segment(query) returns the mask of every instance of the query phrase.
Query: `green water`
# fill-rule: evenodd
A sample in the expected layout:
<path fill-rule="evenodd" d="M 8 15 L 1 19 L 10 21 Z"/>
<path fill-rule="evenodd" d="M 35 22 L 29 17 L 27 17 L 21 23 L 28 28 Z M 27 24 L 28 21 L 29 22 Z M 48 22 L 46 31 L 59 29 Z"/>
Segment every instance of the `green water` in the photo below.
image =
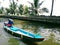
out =
<path fill-rule="evenodd" d="M 45 40 L 41 42 L 32 42 L 20 40 L 20 38 L 16 37 L 15 37 L 4 31 L 3 26 L 4 21 L 7 21 L 7 19 L 0 18 L 0 45 L 60 45 L 60 26 L 59 26 L 55 24 L 48 23 L 38 22 L 34 21 L 36 22 L 32 21 L 26 21 L 18 20 L 14 19 L 14 26 L 21 28 L 25 30 L 33 33 L 37 33 L 41 35 L 45 38 Z"/>

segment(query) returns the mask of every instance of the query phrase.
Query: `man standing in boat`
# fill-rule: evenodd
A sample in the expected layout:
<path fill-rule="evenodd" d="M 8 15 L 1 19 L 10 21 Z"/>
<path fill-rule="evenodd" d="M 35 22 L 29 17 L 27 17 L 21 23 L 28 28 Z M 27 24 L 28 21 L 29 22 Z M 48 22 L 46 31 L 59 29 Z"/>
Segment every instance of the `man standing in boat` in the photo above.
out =
<path fill-rule="evenodd" d="M 7 24 L 5 21 L 4 25 L 5 23 L 5 26 L 11 27 L 12 25 L 13 24 L 14 24 L 12 19 L 8 19 L 8 20 Z"/>

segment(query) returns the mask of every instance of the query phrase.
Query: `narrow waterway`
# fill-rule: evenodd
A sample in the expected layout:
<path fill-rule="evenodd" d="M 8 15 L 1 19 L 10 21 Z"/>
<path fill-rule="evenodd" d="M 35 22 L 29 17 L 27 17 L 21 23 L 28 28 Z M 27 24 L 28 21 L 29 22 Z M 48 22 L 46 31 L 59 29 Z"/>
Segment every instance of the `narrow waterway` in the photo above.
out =
<path fill-rule="evenodd" d="M 15 37 L 11 35 L 5 31 L 4 31 L 3 27 L 4 23 L 3 25 L 4 21 L 8 21 L 6 20 L 8 19 L 0 18 L 0 45 L 48 45 L 46 44 L 50 45 L 60 45 L 60 26 L 58 26 L 55 24 L 51 24 L 39 22 L 30 21 L 26 21 L 18 20 L 14 19 L 14 26 L 21 28 L 25 30 L 33 33 L 37 33 L 41 35 L 45 38 L 45 40 L 41 42 L 38 42 L 38 44 L 34 42 L 24 41 L 17 37 Z M 46 42 L 47 42 L 48 43 L 46 43 Z"/>

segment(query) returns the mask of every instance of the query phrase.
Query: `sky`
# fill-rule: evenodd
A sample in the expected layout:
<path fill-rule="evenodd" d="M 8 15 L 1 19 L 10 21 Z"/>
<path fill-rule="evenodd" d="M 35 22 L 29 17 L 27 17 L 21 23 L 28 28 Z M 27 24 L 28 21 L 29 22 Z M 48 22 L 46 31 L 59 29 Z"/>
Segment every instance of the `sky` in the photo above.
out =
<path fill-rule="evenodd" d="M 58 16 L 60 16 L 60 7 L 59 3 L 60 5 L 60 0 L 54 0 L 54 4 L 53 15 Z M 47 7 L 45 8 L 49 9 L 49 13 L 43 13 L 43 16 L 45 14 L 46 15 L 50 15 L 51 9 L 51 1 L 53 0 L 41 0 L 38 2 L 44 1 L 44 2 L 41 6 L 40 8 Z M 33 0 L 17 0 L 19 1 L 14 0 L 18 5 L 21 4 L 29 6 L 31 6 L 28 2 L 28 1 L 33 3 Z M 0 0 L 0 7 L 10 8 L 9 7 L 10 3 L 9 0 Z"/>

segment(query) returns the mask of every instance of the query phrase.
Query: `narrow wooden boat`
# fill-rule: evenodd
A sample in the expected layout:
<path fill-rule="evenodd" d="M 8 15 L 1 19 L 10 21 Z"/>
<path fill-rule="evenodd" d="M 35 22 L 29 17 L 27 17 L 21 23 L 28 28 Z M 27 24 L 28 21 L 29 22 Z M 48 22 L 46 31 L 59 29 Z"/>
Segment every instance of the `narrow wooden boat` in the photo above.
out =
<path fill-rule="evenodd" d="M 40 35 L 38 35 L 24 30 L 16 27 L 15 26 L 9 27 L 4 25 L 4 30 L 5 30 L 9 33 L 17 37 L 21 37 L 20 38 L 32 41 L 43 41 L 45 39 Z"/>

